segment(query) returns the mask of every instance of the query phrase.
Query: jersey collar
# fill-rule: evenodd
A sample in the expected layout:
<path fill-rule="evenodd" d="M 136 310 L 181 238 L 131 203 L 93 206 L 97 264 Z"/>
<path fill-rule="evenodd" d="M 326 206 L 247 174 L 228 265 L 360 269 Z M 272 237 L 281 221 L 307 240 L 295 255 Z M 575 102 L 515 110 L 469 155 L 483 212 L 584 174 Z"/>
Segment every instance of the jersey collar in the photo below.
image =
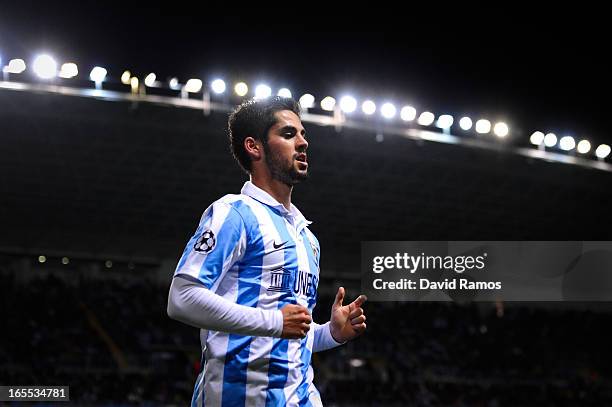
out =
<path fill-rule="evenodd" d="M 290 203 L 290 210 L 288 210 L 280 203 L 264 190 L 258 187 L 250 181 L 246 181 L 241 190 L 241 193 L 277 210 L 284 216 L 289 216 L 294 218 L 294 223 L 297 225 L 304 224 L 304 226 L 310 225 L 312 222 L 306 219 L 296 206 Z"/>

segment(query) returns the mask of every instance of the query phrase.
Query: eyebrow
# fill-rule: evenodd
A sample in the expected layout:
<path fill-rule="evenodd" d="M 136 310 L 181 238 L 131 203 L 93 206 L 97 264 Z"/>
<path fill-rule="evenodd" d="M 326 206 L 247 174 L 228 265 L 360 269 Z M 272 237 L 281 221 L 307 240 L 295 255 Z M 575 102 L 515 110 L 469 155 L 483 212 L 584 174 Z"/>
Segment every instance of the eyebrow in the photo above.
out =
<path fill-rule="evenodd" d="M 287 125 L 282 127 L 278 130 L 282 133 L 287 131 L 296 132 L 297 132 L 297 128 L 294 126 L 291 125 Z M 301 132 L 299 132 L 303 135 L 307 134 L 306 133 L 305 129 L 302 128 Z"/>

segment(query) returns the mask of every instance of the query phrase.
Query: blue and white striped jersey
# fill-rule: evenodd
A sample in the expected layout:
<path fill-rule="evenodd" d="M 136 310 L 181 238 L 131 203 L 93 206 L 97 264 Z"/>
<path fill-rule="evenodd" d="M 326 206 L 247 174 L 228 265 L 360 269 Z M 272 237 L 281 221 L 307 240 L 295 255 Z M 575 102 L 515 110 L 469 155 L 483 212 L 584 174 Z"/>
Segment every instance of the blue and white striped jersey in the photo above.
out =
<path fill-rule="evenodd" d="M 269 310 L 278 310 L 287 304 L 298 304 L 307 307 L 311 313 L 315 307 L 319 275 L 320 245 L 308 227 L 309 223 L 294 205 L 289 211 L 267 193 L 248 181 L 243 187 L 240 195 L 226 195 L 207 208 L 194 235 L 188 243 L 174 274 L 185 274 L 198 280 L 211 291 L 237 304 Z M 290 340 L 270 337 L 253 337 L 201 329 L 200 336 L 202 347 L 202 370 L 197 380 L 192 401 L 193 406 L 321 406 L 320 396 L 312 381 L 311 353 L 318 347 L 315 329 L 311 329 L 305 339 Z"/>

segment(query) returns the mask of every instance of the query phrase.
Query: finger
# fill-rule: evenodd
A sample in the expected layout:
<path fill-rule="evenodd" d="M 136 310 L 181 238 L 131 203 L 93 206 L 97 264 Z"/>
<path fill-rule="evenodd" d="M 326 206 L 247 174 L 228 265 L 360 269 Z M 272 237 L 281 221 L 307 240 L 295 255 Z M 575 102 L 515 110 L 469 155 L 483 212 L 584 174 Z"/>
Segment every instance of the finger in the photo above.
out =
<path fill-rule="evenodd" d="M 363 309 L 361 308 L 357 308 L 353 310 L 349 313 L 349 319 L 352 319 L 357 317 L 363 314 Z"/>
<path fill-rule="evenodd" d="M 309 314 L 302 312 L 300 312 L 297 316 L 296 314 L 295 320 L 300 323 L 308 323 L 308 324 L 312 322 L 312 318 Z"/>
<path fill-rule="evenodd" d="M 305 307 L 300 305 L 296 305 L 298 312 L 308 316 L 311 317 L 311 315 L 309 309 Z"/>
<path fill-rule="evenodd" d="M 344 287 L 339 287 L 338 291 L 336 295 L 335 300 L 333 307 L 334 308 L 341 307 L 344 299 L 345 292 Z"/>
<path fill-rule="evenodd" d="M 358 308 L 367 300 L 367 296 L 362 294 L 351 304 L 351 309 L 354 305 L 354 307 Z"/>
<path fill-rule="evenodd" d="M 308 332 L 310 330 L 310 326 L 307 324 L 302 324 L 301 328 L 302 328 L 303 331 Z"/>
<path fill-rule="evenodd" d="M 301 306 L 293 304 L 289 304 L 291 305 L 287 305 L 287 307 L 290 307 L 291 314 L 299 314 L 303 312 L 303 310 Z"/>
<path fill-rule="evenodd" d="M 308 314 L 310 313 L 308 308 L 304 306 L 300 305 L 296 305 L 298 304 L 294 305 L 302 312 L 308 313 Z"/>
<path fill-rule="evenodd" d="M 310 323 L 312 322 L 312 318 L 310 314 L 306 314 L 305 316 L 304 314 L 304 319 L 303 319 L 306 323 Z"/>
<path fill-rule="evenodd" d="M 351 319 L 351 324 L 354 325 L 358 325 L 363 323 L 366 321 L 366 317 L 364 314 L 353 319 Z"/>
<path fill-rule="evenodd" d="M 365 322 L 363 323 L 358 325 L 354 325 L 353 328 L 353 330 L 359 334 L 362 334 L 366 329 L 366 324 Z"/>

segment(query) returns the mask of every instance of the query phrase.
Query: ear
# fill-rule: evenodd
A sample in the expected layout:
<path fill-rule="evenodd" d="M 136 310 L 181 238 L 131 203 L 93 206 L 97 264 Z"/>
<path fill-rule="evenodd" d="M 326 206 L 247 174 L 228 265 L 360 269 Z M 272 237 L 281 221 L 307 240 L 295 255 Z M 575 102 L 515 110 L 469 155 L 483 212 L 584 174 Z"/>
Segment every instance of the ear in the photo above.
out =
<path fill-rule="evenodd" d="M 245 137 L 244 143 L 244 147 L 246 151 L 249 155 L 253 161 L 259 161 L 263 156 L 263 146 L 260 141 L 256 140 L 252 137 Z"/>

